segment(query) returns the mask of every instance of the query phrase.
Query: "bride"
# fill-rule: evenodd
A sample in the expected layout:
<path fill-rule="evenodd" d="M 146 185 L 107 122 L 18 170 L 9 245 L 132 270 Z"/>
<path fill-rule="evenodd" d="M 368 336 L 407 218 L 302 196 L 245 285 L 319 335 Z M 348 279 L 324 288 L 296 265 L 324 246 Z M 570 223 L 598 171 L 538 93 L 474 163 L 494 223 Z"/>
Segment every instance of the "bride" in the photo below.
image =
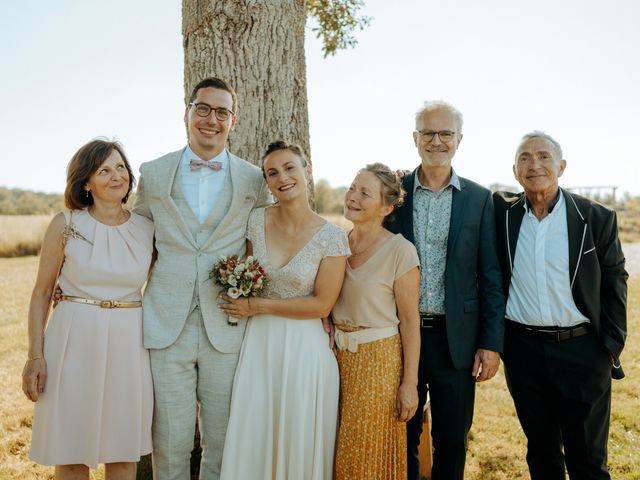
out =
<path fill-rule="evenodd" d="M 277 201 L 276 205 L 252 211 L 247 229 L 248 251 L 262 263 L 270 281 L 260 298 L 224 299 L 230 303 L 219 305 L 225 312 L 236 318 L 250 316 L 235 376 L 221 472 L 221 480 L 251 479 L 256 480 L 287 479 L 328 480 L 332 479 L 338 408 L 339 376 L 336 361 L 320 318 L 328 316 L 340 292 L 349 248 L 345 232 L 316 214 L 309 207 L 307 193 L 308 165 L 299 147 L 280 141 L 270 144 L 263 158 L 263 171 L 268 187 Z"/>

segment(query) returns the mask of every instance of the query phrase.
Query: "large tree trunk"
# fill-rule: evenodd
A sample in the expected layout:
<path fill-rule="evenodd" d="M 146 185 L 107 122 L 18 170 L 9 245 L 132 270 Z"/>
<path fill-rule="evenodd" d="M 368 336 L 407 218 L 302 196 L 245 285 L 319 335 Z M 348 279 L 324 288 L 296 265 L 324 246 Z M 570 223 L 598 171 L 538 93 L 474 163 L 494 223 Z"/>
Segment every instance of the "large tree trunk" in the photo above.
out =
<path fill-rule="evenodd" d="M 273 140 L 282 139 L 299 144 L 309 159 L 310 156 L 304 42 L 305 33 L 306 9 L 304 0 L 183 0 L 184 84 L 186 98 L 200 80 L 208 76 L 220 77 L 228 81 L 236 89 L 238 97 L 238 110 L 236 130 L 229 137 L 229 150 L 257 165 L 265 148 Z"/>

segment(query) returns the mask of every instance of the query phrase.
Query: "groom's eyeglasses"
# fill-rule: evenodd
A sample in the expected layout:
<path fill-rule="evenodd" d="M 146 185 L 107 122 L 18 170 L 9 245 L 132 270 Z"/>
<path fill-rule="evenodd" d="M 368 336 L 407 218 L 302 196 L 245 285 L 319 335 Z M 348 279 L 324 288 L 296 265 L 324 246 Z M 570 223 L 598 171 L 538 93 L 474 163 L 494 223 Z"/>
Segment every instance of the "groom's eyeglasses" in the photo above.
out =
<path fill-rule="evenodd" d="M 219 121 L 225 121 L 229 119 L 234 113 L 234 112 L 223 107 L 216 108 L 209 105 L 205 103 L 193 103 L 193 102 L 188 105 L 194 108 L 197 115 L 201 117 L 206 117 L 210 115 L 212 110 Z"/>

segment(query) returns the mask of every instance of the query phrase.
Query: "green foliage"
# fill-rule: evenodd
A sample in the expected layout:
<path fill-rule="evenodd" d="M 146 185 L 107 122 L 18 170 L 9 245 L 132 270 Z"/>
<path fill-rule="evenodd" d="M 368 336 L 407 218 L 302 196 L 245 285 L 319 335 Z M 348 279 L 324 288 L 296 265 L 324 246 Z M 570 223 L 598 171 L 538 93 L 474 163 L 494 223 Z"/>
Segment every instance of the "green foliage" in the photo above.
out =
<path fill-rule="evenodd" d="M 4 187 L 0 187 L 0 215 L 39 215 L 55 213 L 63 209 L 64 203 L 62 194 L 50 194 L 17 189 L 11 189 Z"/>
<path fill-rule="evenodd" d="M 342 187 L 332 188 L 327 180 L 321 179 L 315 183 L 314 190 L 316 209 L 319 214 L 343 214 L 344 197 L 346 192 L 346 187 Z"/>
<path fill-rule="evenodd" d="M 312 29 L 316 34 L 317 38 L 322 38 L 324 56 L 334 55 L 338 50 L 356 46 L 357 41 L 353 33 L 357 30 L 362 30 L 370 24 L 371 18 L 358 14 L 364 2 L 360 0 L 309 0 L 307 3 L 308 13 L 318 21 L 319 26 Z"/>

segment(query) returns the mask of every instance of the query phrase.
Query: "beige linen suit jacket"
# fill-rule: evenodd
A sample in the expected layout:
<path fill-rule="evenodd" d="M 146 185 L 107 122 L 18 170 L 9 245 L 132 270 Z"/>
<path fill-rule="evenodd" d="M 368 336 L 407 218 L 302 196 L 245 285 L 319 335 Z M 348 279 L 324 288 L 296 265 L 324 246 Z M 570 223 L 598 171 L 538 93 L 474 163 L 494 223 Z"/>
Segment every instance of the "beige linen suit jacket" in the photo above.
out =
<path fill-rule="evenodd" d="M 245 255 L 245 235 L 249 213 L 253 208 L 269 204 L 271 199 L 260 169 L 229 152 L 229 171 L 232 187 L 232 197 L 229 208 L 210 238 L 199 246 L 171 194 L 182 156 L 183 149 L 143 164 L 140 169 L 141 175 L 136 195 L 134 210 L 152 220 L 155 225 L 155 243 L 158 255 L 144 294 L 143 320 L 144 347 L 152 349 L 160 349 L 168 347 L 178 338 L 189 314 L 195 292 L 197 296 L 209 341 L 221 353 L 239 352 L 247 321 L 242 319 L 237 327 L 228 325 L 226 315 L 217 307 L 219 288 L 208 276 L 209 271 L 221 255 Z"/>

